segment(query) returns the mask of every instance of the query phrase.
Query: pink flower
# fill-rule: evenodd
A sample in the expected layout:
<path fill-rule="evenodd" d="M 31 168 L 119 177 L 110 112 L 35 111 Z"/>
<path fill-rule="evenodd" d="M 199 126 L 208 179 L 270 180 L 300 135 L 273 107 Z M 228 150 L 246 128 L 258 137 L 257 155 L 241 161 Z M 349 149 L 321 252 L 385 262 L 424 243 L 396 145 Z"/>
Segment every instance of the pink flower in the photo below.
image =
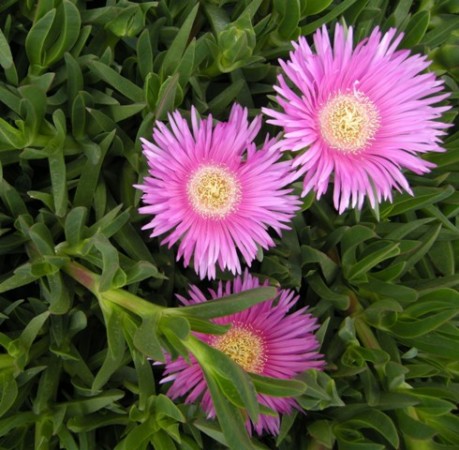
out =
<path fill-rule="evenodd" d="M 195 333 L 198 338 L 228 355 L 246 371 L 265 376 L 289 380 L 307 369 L 321 369 L 324 365 L 322 355 L 318 353 L 319 343 L 313 333 L 318 327 L 317 320 L 309 314 L 304 314 L 307 308 L 303 308 L 291 314 L 287 312 L 299 301 L 292 291 L 279 290 L 277 298 L 262 302 L 241 312 L 215 319 L 214 322 L 222 325 L 231 324 L 231 328 L 223 335 L 210 335 Z M 168 357 L 162 383 L 172 382 L 167 394 L 174 399 L 185 396 L 185 403 L 193 403 L 199 399 L 201 406 L 210 419 L 215 417 L 215 409 L 201 368 L 194 357 L 190 355 L 190 365 L 181 357 L 173 361 Z M 246 271 L 244 275 L 224 284 L 220 281 L 217 292 L 210 290 L 212 300 L 261 286 L 260 282 Z M 286 414 L 299 407 L 294 398 L 273 397 L 263 394 L 258 394 L 258 402 L 279 413 Z M 248 418 L 246 424 L 249 431 L 253 428 L 259 435 L 265 431 L 276 435 L 279 431 L 279 418 L 261 414 L 258 423 L 252 424 Z M 205 302 L 205 295 L 194 285 L 189 292 L 190 300 L 178 296 L 182 303 L 188 305 Z"/>
<path fill-rule="evenodd" d="M 215 278 L 217 263 L 221 270 L 228 269 L 234 273 L 241 273 L 238 250 L 249 266 L 257 254 L 258 246 L 267 249 L 275 244 L 267 229 L 271 226 L 279 235 L 282 229 L 288 229 L 288 223 L 299 207 L 299 200 L 287 186 L 293 179 L 290 163 L 279 161 L 280 152 L 271 150 L 275 140 L 267 138 L 259 151 L 253 141 L 261 126 L 261 116 L 249 123 L 246 109 L 234 104 L 228 121 L 213 126 L 211 116 L 201 121 L 195 109 L 191 110 L 191 128 L 177 110 L 169 118 L 170 128 L 157 121 L 153 133 L 154 144 L 142 138 L 144 152 L 149 166 L 149 174 L 137 188 L 142 189 L 144 206 L 139 209 L 140 213 L 155 216 L 144 228 L 152 230 L 151 237 L 167 234 L 162 243 L 170 247 L 179 241 L 177 260 L 183 257 L 186 267 L 194 255 L 194 267 L 201 277 Z"/>
<path fill-rule="evenodd" d="M 413 55 L 407 50 L 395 50 L 404 35 L 391 28 L 384 36 L 377 27 L 369 37 L 353 48 L 353 31 L 351 26 L 346 32 L 341 25 L 336 25 L 334 39 L 332 44 L 325 26 L 314 34 L 315 54 L 303 36 L 295 44 L 288 61 L 279 60 L 284 74 L 278 75 L 277 100 L 283 111 L 264 108 L 263 112 L 272 118 L 268 122 L 285 128 L 283 138 L 277 145 L 281 150 L 298 152 L 293 164 L 304 177 L 303 196 L 313 189 L 319 198 L 326 192 L 331 178 L 334 180 L 333 202 L 341 214 L 349 206 L 361 208 L 366 195 L 373 207 L 383 199 L 392 200 L 392 188 L 413 193 L 401 169 L 406 168 L 420 175 L 428 172 L 435 165 L 420 158 L 419 154 L 442 151 L 440 139 L 448 125 L 436 120 L 450 107 L 433 105 L 449 96 L 441 93 L 443 82 L 437 79 L 434 73 L 421 73 L 430 65 L 425 56 Z"/>

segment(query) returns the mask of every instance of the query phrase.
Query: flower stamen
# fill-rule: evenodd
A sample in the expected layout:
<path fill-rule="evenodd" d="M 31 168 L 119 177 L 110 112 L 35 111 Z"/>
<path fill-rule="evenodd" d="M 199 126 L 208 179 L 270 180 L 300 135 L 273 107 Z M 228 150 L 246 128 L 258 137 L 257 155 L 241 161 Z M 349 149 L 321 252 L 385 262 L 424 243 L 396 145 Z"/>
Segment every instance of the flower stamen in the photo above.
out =
<path fill-rule="evenodd" d="M 373 139 L 379 127 L 380 120 L 378 112 L 375 106 L 371 100 L 359 91 L 354 91 L 354 93 L 340 93 L 331 98 L 319 112 L 319 123 L 322 136 L 332 149 L 336 149 L 344 153 L 355 153 L 365 148 L 371 139 Z"/>
<path fill-rule="evenodd" d="M 212 346 L 224 353 L 247 372 L 258 373 L 262 373 L 266 361 L 264 340 L 259 334 L 248 326 L 234 326 L 224 334 L 215 338 L 212 343 Z"/>
<path fill-rule="evenodd" d="M 214 165 L 205 165 L 198 168 L 189 179 L 187 186 L 187 192 L 189 200 L 195 212 L 206 218 L 220 219 L 225 217 L 229 214 L 234 211 L 240 199 L 240 184 L 236 177 L 225 167 Z"/>

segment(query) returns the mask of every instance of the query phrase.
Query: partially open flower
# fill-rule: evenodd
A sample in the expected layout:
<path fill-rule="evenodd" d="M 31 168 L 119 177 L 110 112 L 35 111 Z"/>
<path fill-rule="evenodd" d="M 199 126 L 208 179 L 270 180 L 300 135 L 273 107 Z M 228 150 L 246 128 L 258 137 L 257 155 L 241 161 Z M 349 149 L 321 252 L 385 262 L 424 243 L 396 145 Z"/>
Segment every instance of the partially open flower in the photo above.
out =
<path fill-rule="evenodd" d="M 194 255 L 194 267 L 201 277 L 216 277 L 216 266 L 239 274 L 241 270 L 238 250 L 249 266 L 255 257 L 259 246 L 265 249 L 273 246 L 274 242 L 268 232 L 270 226 L 280 234 L 282 229 L 288 229 L 288 223 L 299 208 L 299 200 L 288 186 L 293 178 L 290 163 L 279 161 L 280 152 L 270 150 L 276 141 L 267 138 L 261 148 L 257 150 L 254 140 L 261 126 L 261 118 L 257 117 L 250 123 L 247 118 L 247 109 L 234 104 L 228 121 L 213 126 L 211 117 L 200 121 L 195 108 L 191 113 L 192 125 L 191 129 L 178 111 L 169 116 L 170 129 L 158 121 L 153 131 L 154 144 L 142 138 L 143 148 L 149 167 L 149 174 L 137 188 L 142 189 L 144 206 L 139 209 L 141 213 L 155 216 L 144 228 L 152 230 L 151 237 L 168 233 L 161 243 L 171 246 L 179 241 L 177 259 L 183 258 L 186 266 Z"/>
<path fill-rule="evenodd" d="M 299 297 L 289 290 L 279 290 L 278 297 L 255 305 L 243 311 L 215 319 L 216 324 L 232 326 L 224 335 L 211 335 L 195 333 L 198 338 L 224 353 L 248 372 L 275 378 L 290 379 L 307 369 L 321 369 L 324 364 L 322 355 L 318 353 L 319 343 L 313 333 L 318 327 L 317 319 L 306 313 L 306 307 L 288 315 L 289 310 L 295 305 Z M 168 357 L 162 383 L 172 382 L 167 394 L 174 399 L 184 396 L 187 403 L 199 402 L 209 418 L 215 417 L 215 409 L 201 368 L 194 357 L 190 355 L 190 365 L 181 357 L 173 361 Z M 225 284 L 220 282 L 217 291 L 210 291 L 212 299 L 215 299 L 261 286 L 258 280 L 246 272 L 243 276 Z M 258 401 L 278 413 L 289 413 L 298 406 L 294 398 L 273 397 L 263 394 L 258 394 Z M 249 431 L 253 428 L 259 435 L 265 432 L 278 434 L 280 422 L 280 418 L 261 414 L 258 423 L 252 424 L 248 418 L 246 424 Z M 188 305 L 205 302 L 205 296 L 197 287 L 193 287 L 189 292 L 190 299 L 179 297 L 182 303 Z"/>
<path fill-rule="evenodd" d="M 392 199 L 392 189 L 412 191 L 401 169 L 407 168 L 417 174 L 429 172 L 434 165 L 420 158 L 419 154 L 431 151 L 441 152 L 440 139 L 448 125 L 437 120 L 450 107 L 434 105 L 449 96 L 441 93 L 443 82 L 437 79 L 434 73 L 422 73 L 430 65 L 425 56 L 413 55 L 407 50 L 395 50 L 404 35 L 391 28 L 384 36 L 377 27 L 369 37 L 353 48 L 353 31 L 351 26 L 347 31 L 337 24 L 332 45 L 325 26 L 314 34 L 315 53 L 302 36 L 295 44 L 288 61 L 279 60 L 284 73 L 278 76 L 277 100 L 283 111 L 264 108 L 264 113 L 272 118 L 268 122 L 285 128 L 283 138 L 277 145 L 281 150 L 298 152 L 293 164 L 304 177 L 303 196 L 313 189 L 319 198 L 326 192 L 330 179 L 334 180 L 333 203 L 340 213 L 349 206 L 361 208 L 366 195 L 373 207 L 383 199 Z"/>

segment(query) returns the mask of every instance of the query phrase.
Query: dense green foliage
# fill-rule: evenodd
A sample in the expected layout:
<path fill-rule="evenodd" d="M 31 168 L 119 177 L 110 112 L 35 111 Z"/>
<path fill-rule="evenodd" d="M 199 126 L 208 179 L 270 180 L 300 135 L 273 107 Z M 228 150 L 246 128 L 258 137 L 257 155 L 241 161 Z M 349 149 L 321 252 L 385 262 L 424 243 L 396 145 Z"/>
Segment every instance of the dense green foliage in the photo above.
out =
<path fill-rule="evenodd" d="M 457 106 L 459 73 L 459 3 L 454 0 L 341 0 L 169 0 L 130 2 L 126 0 L 3 0 L 0 4 L 0 449 L 178 449 L 249 448 L 372 450 L 387 449 L 459 449 L 459 418 L 453 413 L 459 398 L 459 332 L 457 326 L 459 301 L 459 132 L 453 126 L 446 141 L 447 153 L 426 156 L 439 166 L 426 177 L 408 175 L 416 197 L 396 194 L 393 204 L 383 203 L 377 212 L 368 208 L 337 215 L 328 196 L 318 201 L 308 195 L 291 231 L 283 235 L 275 249 L 260 256 L 251 272 L 270 279 L 273 285 L 297 289 L 322 324 L 319 335 L 328 366 L 323 374 L 312 371 L 292 382 L 252 379 L 225 356 L 198 346 L 189 335 L 190 329 L 223 332 L 207 319 L 245 308 L 272 295 L 273 288 L 262 288 L 215 305 L 176 309 L 175 293 L 184 294 L 189 284 L 209 285 L 175 260 L 175 250 L 162 247 L 140 229 L 147 219 L 137 214 L 140 193 L 133 188 L 146 172 L 138 137 L 150 135 L 154 119 L 167 119 L 167 113 L 177 107 L 186 113 L 193 104 L 201 114 L 225 120 L 233 100 L 249 107 L 253 116 L 269 101 L 278 68 L 277 57 L 287 57 L 291 40 L 339 20 L 356 27 L 356 40 L 362 39 L 378 24 L 384 31 L 393 25 L 406 33 L 402 46 L 429 55 L 434 62 L 431 68 L 445 79 L 452 106 Z M 162 371 L 145 358 L 162 359 L 161 346 L 174 354 L 198 353 L 209 378 L 220 421 L 207 421 L 198 407 L 175 404 L 164 395 L 165 387 L 157 384 Z M 250 439 L 243 428 L 243 408 L 254 418 L 259 412 L 254 387 L 260 391 L 295 394 L 307 413 L 283 417 L 280 436 Z M 445 121 L 454 121 L 455 108 L 445 115 Z"/>

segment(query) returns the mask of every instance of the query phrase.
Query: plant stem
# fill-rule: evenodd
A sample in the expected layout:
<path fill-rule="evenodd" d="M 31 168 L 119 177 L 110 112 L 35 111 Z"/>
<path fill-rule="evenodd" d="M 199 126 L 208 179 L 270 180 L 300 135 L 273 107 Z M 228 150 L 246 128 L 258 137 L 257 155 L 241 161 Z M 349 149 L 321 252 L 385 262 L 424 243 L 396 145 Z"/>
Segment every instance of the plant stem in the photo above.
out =
<path fill-rule="evenodd" d="M 145 314 L 158 313 L 166 308 L 148 302 L 141 298 L 129 292 L 119 289 L 110 289 L 106 291 L 100 292 L 99 288 L 100 276 L 76 262 L 72 261 L 63 266 L 63 270 L 71 277 L 89 290 L 101 301 L 106 301 L 114 303 L 139 316 L 144 316 Z"/>
<path fill-rule="evenodd" d="M 116 304 L 122 307 L 131 312 L 140 316 L 144 316 L 145 314 L 158 313 L 165 310 L 166 308 L 154 304 L 146 301 L 143 299 L 135 295 L 121 289 L 110 289 L 99 294 L 102 299 Z"/>
<path fill-rule="evenodd" d="M 92 272 L 88 269 L 76 262 L 70 261 L 62 267 L 63 271 L 67 273 L 71 277 L 92 292 L 95 296 L 99 297 L 99 276 Z"/>

